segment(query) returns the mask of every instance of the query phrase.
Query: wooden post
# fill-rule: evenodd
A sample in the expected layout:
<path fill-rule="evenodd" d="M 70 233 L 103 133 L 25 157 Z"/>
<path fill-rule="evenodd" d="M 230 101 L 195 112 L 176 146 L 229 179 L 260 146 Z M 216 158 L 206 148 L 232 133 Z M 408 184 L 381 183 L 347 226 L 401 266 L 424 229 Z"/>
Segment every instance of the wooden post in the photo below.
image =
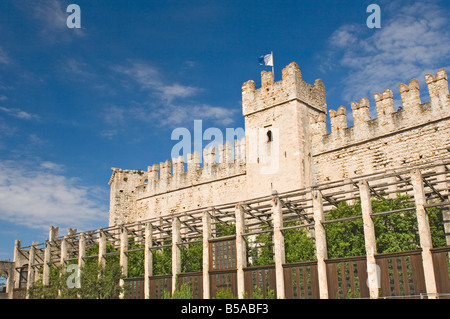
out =
<path fill-rule="evenodd" d="M 49 265 L 51 257 L 51 244 L 50 242 L 46 242 L 45 246 L 44 257 L 43 271 L 42 280 L 44 286 L 48 286 L 49 284 L 49 277 L 50 265 Z"/>
<path fill-rule="evenodd" d="M 49 229 L 49 240 L 47 241 L 44 253 L 43 277 L 43 285 L 48 287 L 49 283 L 50 273 L 51 253 L 51 249 L 53 244 L 56 240 L 58 236 L 58 233 L 59 227 L 50 226 Z"/>
<path fill-rule="evenodd" d="M 431 250 L 432 246 L 432 242 L 430 229 L 427 212 L 424 206 L 426 202 L 423 182 L 421 173 L 419 169 L 415 169 L 411 171 L 411 182 L 413 186 L 415 203 L 416 207 L 416 212 L 418 224 L 418 228 L 420 240 L 420 244 L 422 249 L 422 257 L 426 288 L 427 294 L 429 299 L 437 299 L 437 291 L 434 270 L 432 255 Z"/>
<path fill-rule="evenodd" d="M 245 242 L 243 235 L 245 227 L 245 211 L 240 203 L 235 209 L 236 231 L 236 257 L 237 279 L 237 290 L 238 298 L 243 299 L 245 294 L 244 273 L 244 268 L 247 267 L 246 251 L 246 247 Z"/>
<path fill-rule="evenodd" d="M 369 287 L 370 298 L 374 299 L 378 298 L 379 292 L 379 283 L 378 276 L 379 278 L 378 268 L 376 261 L 375 256 L 377 252 L 376 243 L 375 231 L 373 221 L 371 216 L 372 212 L 371 196 L 369 186 L 366 180 L 361 180 L 358 185 L 360 191 L 360 195 L 362 214 L 363 224 L 365 243 L 366 255 L 368 278 L 367 283 Z"/>
<path fill-rule="evenodd" d="M 27 285 L 27 293 L 26 298 L 29 299 L 30 297 L 30 289 L 33 285 L 35 276 L 34 270 L 35 258 L 37 242 L 33 242 L 31 248 L 30 246 L 29 255 L 28 266 Z"/>
<path fill-rule="evenodd" d="M 106 263 L 105 257 L 106 251 L 106 237 L 104 232 L 101 228 L 98 235 L 99 252 L 98 255 L 98 263 L 100 267 L 104 268 Z"/>
<path fill-rule="evenodd" d="M 128 232 L 127 227 L 123 226 L 121 227 L 120 228 L 120 265 L 122 268 L 122 274 L 126 277 L 127 277 L 128 263 L 128 253 L 127 255 L 128 247 Z"/>
<path fill-rule="evenodd" d="M 125 278 L 127 278 L 128 268 L 128 253 L 127 255 L 128 247 L 128 231 L 126 227 L 121 225 L 120 230 L 120 263 L 122 274 Z M 120 286 L 123 287 L 124 283 L 124 279 L 120 279 Z M 125 298 L 123 292 L 120 296 L 121 299 Z"/>
<path fill-rule="evenodd" d="M 86 253 L 86 244 L 85 233 L 83 232 L 84 233 L 80 233 L 79 238 L 78 265 L 79 269 L 83 268 L 85 264 L 84 258 Z"/>
<path fill-rule="evenodd" d="M 62 240 L 60 242 L 60 263 L 61 271 L 59 275 L 60 277 L 66 272 L 66 268 L 65 267 L 68 254 L 68 250 L 67 247 L 68 245 L 67 240 L 67 236 L 64 236 Z M 61 290 L 59 288 L 58 290 L 58 296 L 62 295 L 61 294 Z"/>
<path fill-rule="evenodd" d="M 271 206 L 273 219 L 273 233 L 274 253 L 275 265 L 276 287 L 276 294 L 278 299 L 284 299 L 285 297 L 284 272 L 283 269 L 283 265 L 285 262 L 285 253 L 284 236 L 281 230 L 283 226 L 282 207 L 281 201 L 278 196 L 274 196 L 271 202 Z"/>
<path fill-rule="evenodd" d="M 205 211 L 202 216 L 203 244 L 202 256 L 203 262 L 202 270 L 203 274 L 202 283 L 203 281 L 203 299 L 210 299 L 210 279 L 209 275 L 210 263 L 210 249 L 209 240 L 211 236 L 211 217 L 209 212 Z"/>
<path fill-rule="evenodd" d="M 6 287 L 6 291 L 7 299 L 13 299 L 14 295 L 14 290 L 15 274 L 16 272 L 14 268 L 15 263 L 13 262 L 11 263 L 9 263 L 9 267 L 7 267 L 7 274 L 8 274 L 7 278 Z"/>
<path fill-rule="evenodd" d="M 355 200 L 351 199 L 354 195 L 353 190 L 353 183 L 352 179 L 348 178 L 344 179 L 344 181 L 345 184 L 344 188 L 345 193 L 346 191 L 345 197 L 348 198 L 347 202 L 350 206 L 351 205 L 355 202 L 353 201 Z"/>
<path fill-rule="evenodd" d="M 394 199 L 397 197 L 396 191 L 397 193 L 398 189 L 396 182 L 397 180 L 395 176 L 392 175 L 396 172 L 393 170 L 388 170 L 386 173 L 393 176 L 391 176 L 387 178 L 388 186 L 388 190 L 389 193 L 387 198 Z"/>
<path fill-rule="evenodd" d="M 145 225 L 145 249 L 144 256 L 145 260 L 144 263 L 144 293 L 145 299 L 150 299 L 150 278 L 153 274 L 153 257 L 151 247 L 152 249 L 152 242 L 153 228 L 151 223 L 147 222 Z"/>
<path fill-rule="evenodd" d="M 319 190 L 312 190 L 312 199 L 314 215 L 314 221 L 315 239 L 317 262 L 318 270 L 319 292 L 321 299 L 328 299 L 328 290 L 327 273 L 325 260 L 328 259 L 327 250 L 327 245 L 325 229 L 323 224 L 324 218 L 322 195 Z"/>
<path fill-rule="evenodd" d="M 68 249 L 67 236 L 63 236 L 65 237 L 61 240 L 60 253 L 60 265 L 62 268 L 62 272 L 64 272 L 64 267 L 67 259 L 68 253 Z"/>
<path fill-rule="evenodd" d="M 439 191 L 447 202 L 449 199 L 449 186 L 446 180 L 446 175 L 447 169 L 445 164 L 443 160 L 436 161 L 441 165 L 436 167 L 436 172 L 441 174 L 437 176 L 437 178 Z M 450 208 L 446 205 L 447 206 L 442 206 L 442 210 L 444 227 L 444 231 L 447 245 L 450 246 Z"/>
<path fill-rule="evenodd" d="M 177 287 L 177 280 L 178 276 L 181 272 L 181 253 L 180 248 L 177 244 L 181 243 L 180 224 L 180 221 L 178 217 L 174 217 L 172 223 L 172 293 L 174 293 Z"/>

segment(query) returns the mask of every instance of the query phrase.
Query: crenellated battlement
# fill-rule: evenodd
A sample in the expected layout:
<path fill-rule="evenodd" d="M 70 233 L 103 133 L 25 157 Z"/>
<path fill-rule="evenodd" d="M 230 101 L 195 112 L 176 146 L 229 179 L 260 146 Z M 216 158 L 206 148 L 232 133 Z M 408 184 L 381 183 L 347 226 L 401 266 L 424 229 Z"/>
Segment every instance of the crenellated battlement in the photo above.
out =
<path fill-rule="evenodd" d="M 400 83 L 399 89 L 402 105 L 396 112 L 394 108 L 393 90 L 387 89 L 382 93 L 374 93 L 377 114 L 377 118 L 371 119 L 369 98 L 364 97 L 358 102 L 350 102 L 353 120 L 353 126 L 347 126 L 347 109 L 342 105 L 336 110 L 329 110 L 331 133 L 326 132 L 326 114 L 320 114 L 314 117 L 310 121 L 314 153 L 321 153 L 344 147 L 367 140 L 379 137 L 450 116 L 450 100 L 447 74 L 444 69 L 440 69 L 435 76 L 429 74 L 425 76 L 431 101 L 425 103 L 421 103 L 419 80 L 413 79 L 407 84 Z"/>
<path fill-rule="evenodd" d="M 144 174 L 144 171 L 140 170 L 126 170 L 118 168 L 111 168 L 112 172 L 113 172 L 110 179 L 108 184 L 111 186 L 115 183 L 117 184 L 118 181 L 128 182 L 129 181 L 135 183 L 141 179 L 143 174 Z"/>
<path fill-rule="evenodd" d="M 261 74 L 261 88 L 257 89 L 254 81 L 250 80 L 242 85 L 242 93 L 243 115 L 246 116 L 273 106 L 293 100 L 298 100 L 322 112 L 326 112 L 326 103 L 325 88 L 322 80 L 317 79 L 313 86 L 303 81 L 301 71 L 298 65 L 294 61 L 282 70 L 282 80 L 274 83 L 274 76 L 272 72 L 263 71 Z"/>
<path fill-rule="evenodd" d="M 427 162 L 443 158 L 450 153 L 450 101 L 447 72 L 442 68 L 434 75 L 427 74 L 425 78 L 431 101 L 423 102 L 420 95 L 420 82 L 414 78 L 407 84 L 401 83 L 398 88 L 399 97 L 389 87 L 381 93 L 374 93 L 376 114 L 374 119 L 369 99 L 363 96 L 359 101 L 350 101 L 350 108 L 343 106 L 328 112 L 330 122 L 327 123 L 327 107 L 324 83 L 319 79 L 312 85 L 303 81 L 301 71 L 296 63 L 291 63 L 282 70 L 282 79 L 275 83 L 273 73 L 262 71 L 261 76 L 261 88 L 257 89 L 254 81 L 245 82 L 242 87 L 242 100 L 246 137 L 214 147 L 210 147 L 149 166 L 146 171 L 113 169 L 111 180 L 110 225 L 149 218 L 160 217 L 179 212 L 266 196 L 275 192 L 289 192 L 300 187 L 310 187 L 317 183 L 335 181 Z M 401 107 L 394 104 L 401 100 Z"/>
<path fill-rule="evenodd" d="M 202 150 L 203 154 L 203 165 L 201 168 L 201 159 L 199 151 L 187 154 L 187 165 L 185 165 L 185 158 L 181 156 L 177 158 L 149 166 L 147 172 L 144 173 L 138 185 L 136 185 L 136 195 L 138 200 L 146 197 L 192 186 L 245 173 L 245 137 L 240 140 L 235 140 L 234 143 L 228 142 L 217 147 L 212 146 Z"/>

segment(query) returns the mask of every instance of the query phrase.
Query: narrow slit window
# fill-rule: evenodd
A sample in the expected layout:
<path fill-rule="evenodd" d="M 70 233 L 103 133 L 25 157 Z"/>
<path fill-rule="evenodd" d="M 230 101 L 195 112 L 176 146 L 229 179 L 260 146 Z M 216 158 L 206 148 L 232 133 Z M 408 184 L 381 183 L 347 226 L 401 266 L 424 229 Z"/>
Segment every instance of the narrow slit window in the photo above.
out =
<path fill-rule="evenodd" d="M 267 142 L 272 142 L 273 140 L 273 135 L 270 129 L 267 133 Z"/>

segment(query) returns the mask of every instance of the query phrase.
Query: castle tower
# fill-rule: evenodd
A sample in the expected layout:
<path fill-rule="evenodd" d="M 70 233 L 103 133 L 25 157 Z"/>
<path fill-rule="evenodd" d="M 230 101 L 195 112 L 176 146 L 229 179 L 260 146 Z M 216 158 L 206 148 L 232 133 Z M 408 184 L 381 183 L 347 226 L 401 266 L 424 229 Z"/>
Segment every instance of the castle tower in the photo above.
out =
<path fill-rule="evenodd" d="M 254 81 L 249 81 L 243 84 L 242 91 L 243 114 L 245 118 L 246 148 L 247 198 L 252 198 L 269 195 L 275 190 L 279 193 L 312 185 L 311 134 L 310 121 L 327 112 L 325 89 L 321 80 L 316 80 L 313 86 L 303 81 L 300 69 L 296 63 L 291 63 L 282 70 L 282 81 L 274 82 L 273 73 L 263 71 L 261 75 L 261 88 L 256 90 Z"/>
<path fill-rule="evenodd" d="M 133 170 L 124 170 L 116 168 L 112 168 L 113 172 L 109 182 L 110 188 L 110 201 L 109 222 L 109 226 L 118 224 L 122 222 L 125 223 L 132 221 L 135 217 L 136 211 L 136 187 L 141 184 L 144 180 L 148 181 L 148 177 L 146 172 Z"/>

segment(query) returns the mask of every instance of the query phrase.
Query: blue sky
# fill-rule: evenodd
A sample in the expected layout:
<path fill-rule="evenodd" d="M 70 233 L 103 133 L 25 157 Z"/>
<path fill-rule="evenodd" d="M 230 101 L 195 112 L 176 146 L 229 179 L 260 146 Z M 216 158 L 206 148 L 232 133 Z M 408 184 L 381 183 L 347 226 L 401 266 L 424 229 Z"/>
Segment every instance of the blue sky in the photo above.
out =
<path fill-rule="evenodd" d="M 426 73 L 434 74 L 440 68 L 450 69 L 450 33 L 447 21 L 450 11 L 449 1 L 213 1 L 40 0 L 1 0 L 0 5 L 0 259 L 13 258 L 14 239 L 21 239 L 24 246 L 47 238 L 49 225 L 60 226 L 62 235 L 70 227 L 86 230 L 108 225 L 110 167 L 146 170 L 147 166 L 167 160 L 176 141 L 171 140 L 171 132 L 178 127 L 193 128 L 194 120 L 203 120 L 203 128 L 216 127 L 222 130 L 244 126 L 241 108 L 241 85 L 252 78 L 260 87 L 260 71 L 271 69 L 258 65 L 258 56 L 274 51 L 275 79 L 281 80 L 281 69 L 293 61 L 299 64 L 304 80 L 312 84 L 320 77 L 326 86 L 328 110 L 345 105 L 350 115 L 350 102 L 368 97 L 375 117 L 373 93 L 392 88 L 396 107 L 401 104 L 397 85 L 417 78 L 421 84 L 422 101 L 429 100 L 424 77 Z M 367 5 L 375 3 L 381 6 L 381 29 L 371 29 L 366 26 Z M 81 7 L 81 29 L 68 29 L 66 7 L 73 2 Z"/>

